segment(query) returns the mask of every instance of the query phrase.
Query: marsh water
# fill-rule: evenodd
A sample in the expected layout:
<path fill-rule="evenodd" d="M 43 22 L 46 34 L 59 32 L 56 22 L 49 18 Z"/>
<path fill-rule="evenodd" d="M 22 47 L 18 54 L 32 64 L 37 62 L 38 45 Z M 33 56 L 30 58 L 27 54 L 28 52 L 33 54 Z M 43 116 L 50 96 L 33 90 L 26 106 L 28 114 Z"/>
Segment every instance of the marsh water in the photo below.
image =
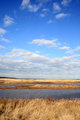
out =
<path fill-rule="evenodd" d="M 35 84 L 44 85 L 48 85 L 46 84 L 51 85 L 67 85 L 65 84 L 54 83 L 42 82 L 36 82 L 32 83 L 22 83 L 24 84 L 21 83 L 16 85 L 12 84 L 14 85 L 0 85 L 0 87 L 16 87 L 18 85 L 22 85 L 20 86 L 25 85 L 37 85 Z"/>
<path fill-rule="evenodd" d="M 16 85 L 12 84 L 13 85 L 0 85 L 0 87 L 3 87 L 1 88 L 6 87 L 4 88 L 9 87 L 16 87 L 18 85 L 18 87 L 24 85 L 37 85 L 35 84 L 44 85 L 67 85 L 80 86 L 80 83 L 67 84 L 61 83 L 55 83 L 43 82 L 36 82 L 32 83 L 22 83 L 24 84 L 21 83 Z"/>
<path fill-rule="evenodd" d="M 74 99 L 76 98 L 80 100 L 80 89 L 0 89 L 0 98 L 14 98 L 18 99 L 18 98 L 22 99 L 26 99 L 41 98 L 47 98 L 62 99 L 62 98 L 69 99 Z M 39 84 L 43 85 L 45 84 L 60 85 L 67 85 L 65 84 L 51 83 L 47 83 L 43 82 L 43 83 L 41 82 L 37 82 L 39 83 L 31 83 L 17 84 L 21 86 L 22 85 L 32 85 Z M 14 85 L 0 85 L 0 87 L 6 87 L 4 88 L 9 87 L 16 87 L 16 85 L 12 84 Z M 73 85 L 77 86 L 80 86 L 80 83 L 74 83 L 71 85 L 75 86 Z"/>
<path fill-rule="evenodd" d="M 80 99 L 80 89 L 0 89 L 0 98 L 11 98 L 22 99 L 26 99 L 41 98 L 47 98 L 62 99 L 62 98 L 69 99 L 76 99 L 74 98 Z"/>
<path fill-rule="evenodd" d="M 23 83 L 22 85 L 22 83 L 15 85 L 14 84 L 8 85 L 0 85 L 1 88 L 5 87 L 3 88 L 10 87 L 15 88 L 16 86 L 21 87 L 23 85 L 37 85 L 35 84 L 44 85 L 67 85 L 65 84 L 52 83 L 49 83 L 41 82 L 38 82 L 34 83 Z"/>

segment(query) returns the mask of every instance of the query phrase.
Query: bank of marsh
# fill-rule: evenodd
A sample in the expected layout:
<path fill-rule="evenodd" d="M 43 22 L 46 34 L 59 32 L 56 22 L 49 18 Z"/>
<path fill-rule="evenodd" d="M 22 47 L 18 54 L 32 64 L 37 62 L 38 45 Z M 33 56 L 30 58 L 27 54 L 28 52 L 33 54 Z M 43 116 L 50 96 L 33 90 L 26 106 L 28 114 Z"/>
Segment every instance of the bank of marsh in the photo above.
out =
<path fill-rule="evenodd" d="M 76 100 L 64 100 L 66 99 L 56 100 L 50 99 L 48 98 L 44 99 L 40 98 L 42 99 L 31 99 L 33 100 L 26 99 L 28 100 L 24 99 L 17 99 L 19 100 L 13 99 L 0 99 L 0 120 L 80 120 L 80 101 Z"/>

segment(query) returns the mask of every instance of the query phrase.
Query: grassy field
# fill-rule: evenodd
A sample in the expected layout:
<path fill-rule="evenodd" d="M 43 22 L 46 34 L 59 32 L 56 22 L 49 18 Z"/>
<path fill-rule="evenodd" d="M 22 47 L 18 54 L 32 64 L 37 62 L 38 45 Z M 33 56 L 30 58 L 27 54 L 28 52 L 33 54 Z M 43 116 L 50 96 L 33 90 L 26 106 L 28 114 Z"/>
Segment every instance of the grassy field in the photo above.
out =
<path fill-rule="evenodd" d="M 42 99 L 34 99 L 30 100 L 20 99 L 16 100 L 18 99 L 0 99 L 0 120 L 80 120 L 80 101 L 76 100 L 64 100 L 66 99 L 56 100 L 50 99 L 48 98 L 44 99 L 40 98 Z"/>
<path fill-rule="evenodd" d="M 39 82 L 37 83 L 41 82 L 54 83 L 60 83 L 63 84 L 61 83 L 66 84 L 79 83 L 80 83 L 80 80 L 78 79 L 20 79 L 6 78 L 0 78 L 0 83 L 5 84 L 12 84 L 25 83 L 34 83 Z"/>
<path fill-rule="evenodd" d="M 80 88 L 80 86 L 73 85 L 73 83 L 80 83 L 80 80 L 72 79 L 16 79 L 4 78 L 0 78 L 0 85 L 9 85 L 5 87 L 3 86 L 4 87 L 0 86 L 0 89 L 76 89 Z M 31 84 L 25 85 L 27 84 L 24 83 L 33 83 Z M 40 83 L 48 83 L 46 84 L 38 84 Z M 11 87 L 11 85 L 14 85 L 16 87 Z M 55 84 L 60 84 L 58 85 L 53 85 Z M 37 84 L 32 84 L 35 83 Z M 48 84 L 51 83 L 53 84 Z"/>

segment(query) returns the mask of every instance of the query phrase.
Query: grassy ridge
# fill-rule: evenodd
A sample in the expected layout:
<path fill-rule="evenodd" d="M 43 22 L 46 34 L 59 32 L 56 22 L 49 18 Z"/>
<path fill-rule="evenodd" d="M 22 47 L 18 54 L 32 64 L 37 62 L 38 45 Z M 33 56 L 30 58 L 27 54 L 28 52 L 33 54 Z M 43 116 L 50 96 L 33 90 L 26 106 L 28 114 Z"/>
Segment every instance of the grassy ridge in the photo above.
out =
<path fill-rule="evenodd" d="M 42 99 L 35 99 L 29 100 L 21 99 L 15 100 L 17 99 L 0 99 L 0 120 L 80 120 L 80 101 L 74 100 L 67 100 L 63 99 L 59 100 L 47 99 L 49 98 L 44 99 L 40 98 Z"/>

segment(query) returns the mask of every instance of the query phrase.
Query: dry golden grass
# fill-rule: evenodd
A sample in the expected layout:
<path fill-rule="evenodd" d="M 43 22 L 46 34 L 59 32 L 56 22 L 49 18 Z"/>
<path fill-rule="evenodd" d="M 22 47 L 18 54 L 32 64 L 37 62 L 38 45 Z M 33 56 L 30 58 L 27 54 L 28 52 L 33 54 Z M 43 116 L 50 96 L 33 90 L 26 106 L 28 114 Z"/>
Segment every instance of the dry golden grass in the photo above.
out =
<path fill-rule="evenodd" d="M 41 82 L 39 83 L 43 82 L 42 83 L 44 82 L 47 83 L 45 82 L 50 83 L 56 83 L 63 84 L 61 83 L 66 84 L 79 83 L 80 83 L 80 80 L 72 79 L 18 79 L 4 78 L 0 78 L 0 84 L 12 84 L 25 83 L 34 83 L 39 82 L 37 83 Z"/>
<path fill-rule="evenodd" d="M 11 86 L 7 87 L 0 87 L 0 89 L 80 89 L 80 86 L 76 86 L 68 85 L 43 85 L 37 84 L 35 85 L 17 85 L 14 87 L 9 87 Z"/>
<path fill-rule="evenodd" d="M 44 99 L 40 98 L 42 99 L 34 99 L 30 100 L 18 99 L 19 100 L 13 99 L 0 99 L 0 120 L 80 120 L 80 101 L 74 100 L 66 100 L 64 99 L 60 100 L 46 99 L 48 98 Z"/>
<path fill-rule="evenodd" d="M 0 87 L 0 89 L 76 89 L 80 88 L 80 86 L 75 86 L 71 84 L 76 83 L 80 83 L 80 80 L 72 79 L 18 79 L 4 78 L 0 78 L 0 85 L 9 85 L 11 86 L 5 87 Z M 26 85 L 25 83 L 33 83 L 31 84 L 33 85 L 28 84 L 30 85 Z M 48 84 L 44 84 L 42 85 L 37 83 L 46 83 Z M 10 85 L 15 85 L 15 87 L 10 87 L 12 86 Z M 55 83 L 51 85 L 49 83 Z M 58 85 L 53 85 L 55 84 L 60 84 Z M 36 84 L 32 84 L 34 83 L 36 83 Z M 62 85 L 63 84 L 65 85 Z"/>

